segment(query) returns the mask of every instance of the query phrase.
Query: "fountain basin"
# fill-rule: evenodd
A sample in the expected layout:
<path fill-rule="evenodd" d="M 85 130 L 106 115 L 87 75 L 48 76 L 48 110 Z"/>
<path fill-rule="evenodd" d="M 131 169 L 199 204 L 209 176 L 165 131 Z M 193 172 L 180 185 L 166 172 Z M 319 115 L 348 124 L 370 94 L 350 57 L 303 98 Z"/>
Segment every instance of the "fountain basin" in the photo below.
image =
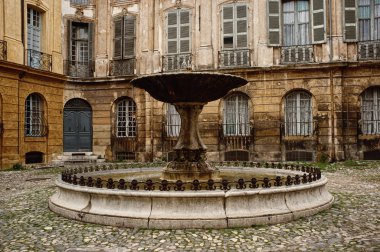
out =
<path fill-rule="evenodd" d="M 228 190 L 171 191 L 147 190 L 128 190 L 97 188 L 70 184 L 59 179 L 55 182 L 59 190 L 50 198 L 49 205 L 51 210 L 65 217 L 81 221 L 122 227 L 139 228 L 174 229 L 199 228 L 223 228 L 248 227 L 256 225 L 271 224 L 286 222 L 314 214 L 328 208 L 332 205 L 334 198 L 326 189 L 327 178 L 321 176 L 318 180 L 297 185 L 286 186 L 250 188 L 240 189 L 232 188 Z M 301 176 L 305 173 L 298 171 L 287 171 L 280 169 L 270 169 L 260 168 L 262 171 L 292 176 Z M 227 170 L 242 171 L 245 169 L 248 173 L 251 168 L 220 168 L 221 172 Z M 150 171 L 159 172 L 159 168 Z M 128 169 L 131 173 L 134 169 Z M 91 173 L 93 177 L 97 173 Z"/>

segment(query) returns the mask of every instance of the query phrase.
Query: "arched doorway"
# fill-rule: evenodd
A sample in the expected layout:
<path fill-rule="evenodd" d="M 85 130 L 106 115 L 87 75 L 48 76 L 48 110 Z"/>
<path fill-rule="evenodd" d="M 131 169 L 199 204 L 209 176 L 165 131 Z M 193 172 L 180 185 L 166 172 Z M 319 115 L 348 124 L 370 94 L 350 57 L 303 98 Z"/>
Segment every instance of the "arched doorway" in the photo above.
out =
<path fill-rule="evenodd" d="M 64 152 L 87 152 L 92 151 L 92 110 L 90 105 L 86 100 L 75 98 L 70 100 L 66 103 L 64 108 L 63 137 Z"/>

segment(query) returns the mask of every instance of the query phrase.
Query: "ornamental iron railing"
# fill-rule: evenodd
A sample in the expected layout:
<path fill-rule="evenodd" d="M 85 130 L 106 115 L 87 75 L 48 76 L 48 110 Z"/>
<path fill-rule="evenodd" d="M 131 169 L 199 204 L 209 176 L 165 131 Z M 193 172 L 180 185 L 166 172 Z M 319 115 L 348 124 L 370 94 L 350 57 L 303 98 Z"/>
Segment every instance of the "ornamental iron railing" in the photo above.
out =
<path fill-rule="evenodd" d="M 135 58 L 131 58 L 129 59 L 122 59 L 114 60 L 110 61 L 110 75 L 113 76 L 119 76 L 134 75 L 135 73 L 136 60 Z"/>
<path fill-rule="evenodd" d="M 250 67 L 250 50 L 248 49 L 242 49 L 238 50 L 225 50 L 219 51 L 219 67 L 222 68 L 246 67 Z"/>
<path fill-rule="evenodd" d="M 188 53 L 184 54 L 171 54 L 165 55 L 162 57 L 163 65 L 163 70 L 164 72 L 169 71 L 190 70 L 192 69 L 192 54 Z"/>
<path fill-rule="evenodd" d="M 0 60 L 2 60 L 6 61 L 7 59 L 7 42 L 2 40 L 0 40 Z"/>
<path fill-rule="evenodd" d="M 215 181 L 211 179 L 205 182 L 197 180 L 190 182 L 185 182 L 178 180 L 174 182 L 170 182 L 166 180 L 156 181 L 149 179 L 145 181 L 131 180 L 133 181 L 127 181 L 123 179 L 117 180 L 110 178 L 105 180 L 101 178 L 91 177 L 85 177 L 83 173 L 105 170 L 122 169 L 129 168 L 128 165 L 111 165 L 83 167 L 68 169 L 61 173 L 61 181 L 74 185 L 85 187 L 126 190 L 138 191 L 139 190 L 152 191 L 156 190 L 163 191 L 183 191 L 187 190 L 196 191 L 205 190 L 212 191 L 217 190 L 228 191 L 232 189 L 239 189 L 237 190 L 266 188 L 297 185 L 311 183 L 322 178 L 320 169 L 314 167 L 294 165 L 267 163 L 263 164 L 251 162 L 245 162 L 239 163 L 227 162 L 218 164 L 221 166 L 235 166 L 249 167 L 256 167 L 282 169 L 297 171 L 304 173 L 285 177 L 276 176 L 272 178 L 267 177 L 260 179 L 254 177 L 248 180 L 241 178 L 235 181 L 221 180 L 223 181 Z M 152 167 L 161 166 L 164 164 L 152 164 L 135 164 L 136 167 Z"/>
<path fill-rule="evenodd" d="M 314 58 L 313 46 L 311 45 L 300 45 L 298 46 L 285 46 L 281 47 L 281 64 L 286 64 L 305 63 L 311 63 L 315 61 Z"/>
<path fill-rule="evenodd" d="M 376 41 L 367 41 L 359 42 L 358 45 L 358 59 L 361 60 L 380 60 L 380 41 L 378 40 Z"/>
<path fill-rule="evenodd" d="M 95 67 L 93 61 L 73 61 L 68 60 L 64 61 L 64 71 L 67 76 L 78 78 L 90 78 L 94 76 Z"/>
<path fill-rule="evenodd" d="M 221 143 L 225 145 L 225 149 L 226 151 L 235 150 L 249 150 L 249 147 L 253 141 L 253 137 L 252 133 L 253 127 L 248 123 L 230 124 L 226 123 L 221 125 L 220 130 L 220 139 Z"/>
<path fill-rule="evenodd" d="M 51 71 L 52 67 L 52 55 L 44 53 L 31 49 L 27 49 L 26 51 L 27 61 L 27 65 L 33 68 L 42 70 L 47 71 Z"/>

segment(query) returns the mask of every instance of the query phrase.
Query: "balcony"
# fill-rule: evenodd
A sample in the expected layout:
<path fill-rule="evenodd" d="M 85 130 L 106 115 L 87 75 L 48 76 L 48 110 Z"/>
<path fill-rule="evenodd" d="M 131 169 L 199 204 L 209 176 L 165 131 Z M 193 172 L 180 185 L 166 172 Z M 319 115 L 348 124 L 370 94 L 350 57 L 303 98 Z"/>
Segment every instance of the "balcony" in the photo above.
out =
<path fill-rule="evenodd" d="M 219 52 L 219 67 L 222 68 L 228 68 L 245 67 L 249 67 L 250 65 L 250 50 L 248 49 L 243 49 L 241 50 L 224 50 Z"/>
<path fill-rule="evenodd" d="M 301 45 L 299 46 L 287 46 L 281 47 L 281 64 L 286 64 L 305 63 L 310 63 L 314 62 L 314 57 L 313 46 L 311 45 Z"/>
<path fill-rule="evenodd" d="M 367 41 L 359 42 L 358 45 L 358 60 L 380 60 L 380 42 L 379 40 L 377 41 Z"/>
<path fill-rule="evenodd" d="M 51 71 L 52 65 L 52 56 L 49 54 L 44 53 L 31 49 L 27 49 L 26 51 L 27 61 L 27 65 L 33 68 L 42 70 L 47 71 Z"/>
<path fill-rule="evenodd" d="M 6 61 L 7 59 L 7 42 L 2 40 L 0 40 L 0 60 Z"/>
<path fill-rule="evenodd" d="M 121 76 L 134 75 L 135 73 L 136 58 L 131 58 L 130 59 L 126 59 L 114 60 L 110 61 L 110 75 L 113 76 Z"/>
<path fill-rule="evenodd" d="M 92 61 L 71 61 L 68 60 L 64 61 L 64 73 L 68 76 L 76 78 L 90 78 L 94 76 L 94 62 Z"/>
<path fill-rule="evenodd" d="M 192 54 L 188 53 L 189 54 L 170 54 L 163 56 L 163 70 L 164 72 L 171 71 L 190 70 L 192 69 Z"/>

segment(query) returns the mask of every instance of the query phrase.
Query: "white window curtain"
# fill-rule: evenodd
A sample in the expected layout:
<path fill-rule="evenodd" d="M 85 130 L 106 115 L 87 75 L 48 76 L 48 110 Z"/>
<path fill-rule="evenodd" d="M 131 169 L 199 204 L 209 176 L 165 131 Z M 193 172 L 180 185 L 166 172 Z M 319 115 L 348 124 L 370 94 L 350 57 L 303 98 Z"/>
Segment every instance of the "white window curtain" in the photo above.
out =
<path fill-rule="evenodd" d="M 181 121 L 180 116 L 176 110 L 174 105 L 170 104 L 167 104 L 166 121 L 166 132 L 168 137 L 178 137 L 179 135 L 181 125 Z"/>
<path fill-rule="evenodd" d="M 313 124 L 312 119 L 312 107 L 311 96 L 307 93 L 302 91 L 298 91 L 290 94 L 286 97 L 285 102 L 285 135 L 290 136 L 307 136 L 312 135 Z"/>
<path fill-rule="evenodd" d="M 32 94 L 27 97 L 25 104 L 25 135 L 28 136 L 33 136 L 35 137 L 42 136 L 44 131 L 43 128 L 43 122 L 44 116 L 43 105 L 41 97 L 37 94 Z"/>
<path fill-rule="evenodd" d="M 380 40 L 380 0 L 358 0 L 358 8 L 359 30 L 359 40 L 361 41 L 376 40 Z"/>
<path fill-rule="evenodd" d="M 362 130 L 363 134 L 380 134 L 380 87 L 375 87 L 377 88 L 372 88 L 368 89 L 363 93 L 361 97 L 362 101 L 361 112 L 362 110 Z"/>
<path fill-rule="evenodd" d="M 224 135 L 229 136 L 246 136 L 250 134 L 249 129 L 249 121 L 248 104 L 248 100 L 246 96 L 239 94 L 234 94 L 224 99 L 223 125 L 223 129 Z"/>
<path fill-rule="evenodd" d="M 284 1 L 282 5 L 283 11 L 283 40 L 284 46 L 302 45 L 306 45 L 310 44 L 310 9 L 308 0 L 299 0 L 297 1 Z"/>
<path fill-rule="evenodd" d="M 116 136 L 119 137 L 136 137 L 137 124 L 136 123 L 136 104 L 130 99 L 123 99 L 117 103 L 116 120 Z"/>

